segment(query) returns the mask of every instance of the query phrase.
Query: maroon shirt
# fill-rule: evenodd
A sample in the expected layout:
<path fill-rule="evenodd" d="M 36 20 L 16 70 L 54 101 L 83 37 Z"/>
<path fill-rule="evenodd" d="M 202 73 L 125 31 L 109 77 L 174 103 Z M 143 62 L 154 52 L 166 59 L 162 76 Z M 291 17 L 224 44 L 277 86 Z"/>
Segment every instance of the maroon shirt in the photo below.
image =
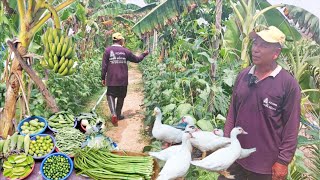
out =
<path fill-rule="evenodd" d="M 146 54 L 143 53 L 139 56 L 135 56 L 132 52 L 118 44 L 114 44 L 114 45 L 107 47 L 104 53 L 102 61 L 102 71 L 101 76 L 102 80 L 106 80 L 107 86 L 127 86 L 128 84 L 128 70 L 127 61 L 133 62 L 137 63 L 142 61 Z"/>
<path fill-rule="evenodd" d="M 255 173 L 266 174 L 272 174 L 272 165 L 276 162 L 287 165 L 292 159 L 296 149 L 300 115 L 300 105 L 301 95 L 299 86 L 296 80 L 285 70 L 278 66 L 274 72 L 268 77 L 256 83 L 249 84 L 253 70 L 249 74 L 250 67 L 243 70 L 238 76 L 234 88 L 230 108 L 228 114 L 226 123 L 224 128 L 225 136 L 230 136 L 230 132 L 234 126 L 241 126 L 249 135 L 239 135 L 238 138 L 242 148 L 252 148 L 256 147 L 256 151 L 248 157 L 237 161 L 244 168 Z"/>

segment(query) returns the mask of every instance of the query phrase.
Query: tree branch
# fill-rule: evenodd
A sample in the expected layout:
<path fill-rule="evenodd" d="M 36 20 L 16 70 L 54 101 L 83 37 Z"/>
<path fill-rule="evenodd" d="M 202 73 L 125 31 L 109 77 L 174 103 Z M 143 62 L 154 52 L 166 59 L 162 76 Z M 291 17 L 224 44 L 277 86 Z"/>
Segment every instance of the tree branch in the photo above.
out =
<path fill-rule="evenodd" d="M 32 12 L 33 0 L 28 0 L 28 5 L 27 14 L 26 15 L 29 20 L 33 19 L 32 18 Z"/>
<path fill-rule="evenodd" d="M 210 78 L 212 82 L 213 85 L 215 82 L 217 67 L 217 63 L 219 55 L 219 49 L 221 34 L 221 29 L 222 7 L 222 0 L 216 0 L 216 5 L 215 10 L 216 14 L 215 19 L 215 24 L 216 30 L 215 39 L 213 43 L 213 47 L 214 51 L 212 55 L 213 63 L 211 63 L 210 68 Z M 209 96 L 209 103 L 208 110 L 211 114 L 213 112 L 214 108 L 215 95 L 214 91 L 211 90 Z"/>
<path fill-rule="evenodd" d="M 60 22 L 59 17 L 57 13 L 57 12 L 53 6 L 47 3 L 45 3 L 45 7 L 51 12 L 53 17 L 52 18 L 54 22 L 55 28 L 60 29 Z"/>
<path fill-rule="evenodd" d="M 52 112 L 58 112 L 59 110 L 59 109 L 55 101 L 54 96 L 53 98 L 43 82 L 41 80 L 36 74 L 31 67 L 28 66 L 22 58 L 20 54 L 16 48 L 15 48 L 13 43 L 12 42 L 8 40 L 7 43 L 14 54 L 16 59 L 18 60 L 21 66 L 27 73 L 37 86 L 39 90 L 42 94 L 44 98 L 47 103 L 48 107 L 50 108 Z"/>
<path fill-rule="evenodd" d="M 36 32 L 37 32 L 44 23 L 50 18 L 51 14 L 52 13 L 49 13 L 47 14 L 42 18 L 32 27 L 31 31 L 35 33 Z M 67 0 L 56 7 L 55 10 L 58 12 L 64 8 L 68 6 L 77 0 Z"/>
<path fill-rule="evenodd" d="M 20 22 L 20 27 L 21 31 L 22 31 L 24 32 L 26 27 L 25 27 L 24 23 L 25 15 L 25 7 L 24 0 L 17 0 L 18 6 L 19 17 L 20 19 L 19 18 Z"/>

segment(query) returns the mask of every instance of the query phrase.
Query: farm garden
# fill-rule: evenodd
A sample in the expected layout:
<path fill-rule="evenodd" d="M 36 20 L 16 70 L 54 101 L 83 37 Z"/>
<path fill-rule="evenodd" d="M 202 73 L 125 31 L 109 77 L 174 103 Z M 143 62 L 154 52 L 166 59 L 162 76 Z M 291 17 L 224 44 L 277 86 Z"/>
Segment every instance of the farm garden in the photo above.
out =
<path fill-rule="evenodd" d="M 194 126 L 202 131 L 210 132 L 224 128 L 234 86 L 238 73 L 245 68 L 252 65 L 250 33 L 264 30 L 270 26 L 275 26 L 286 35 L 286 41 L 277 62 L 298 81 L 301 91 L 301 114 L 297 147 L 293 160 L 288 166 L 287 179 L 297 180 L 306 179 L 318 179 L 320 175 L 320 100 L 320 27 L 319 18 L 301 7 L 283 4 L 271 4 L 266 0 L 218 0 L 214 1 L 200 0 L 144 0 L 145 5 L 141 7 L 137 5 L 115 0 L 2 0 L 0 4 L 0 22 L 1 26 L 0 47 L 0 177 L 11 179 L 34 179 L 42 176 L 46 179 L 132 179 L 156 179 L 166 162 L 149 153 L 163 151 L 163 143 L 154 137 L 153 129 L 157 124 L 157 120 L 179 131 L 182 117 L 191 117 Z M 101 85 L 101 60 L 106 47 L 112 44 L 111 35 L 119 31 L 125 38 L 125 47 L 137 54 L 147 49 L 150 54 L 138 65 L 129 62 L 129 86 L 124 108 L 125 119 L 119 122 L 119 127 L 114 127 L 111 122 L 111 116 L 105 97 L 106 88 Z M 183 176 L 186 180 L 201 179 L 217 179 L 219 174 L 190 164 Z M 192 159 L 197 155 L 197 151 L 192 151 Z"/>

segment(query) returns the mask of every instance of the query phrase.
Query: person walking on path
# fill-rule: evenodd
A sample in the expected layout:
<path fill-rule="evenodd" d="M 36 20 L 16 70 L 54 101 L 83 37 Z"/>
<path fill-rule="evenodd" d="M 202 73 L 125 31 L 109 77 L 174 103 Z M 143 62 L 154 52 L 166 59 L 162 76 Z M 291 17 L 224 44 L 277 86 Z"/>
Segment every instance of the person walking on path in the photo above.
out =
<path fill-rule="evenodd" d="M 101 72 L 102 84 L 103 86 L 107 86 L 107 100 L 110 111 L 112 115 L 111 121 L 113 125 L 118 126 L 118 120 L 124 119 L 124 117 L 121 113 L 125 97 L 127 93 L 128 79 L 128 68 L 127 61 L 138 63 L 145 59 L 143 58 L 149 54 L 148 51 L 145 51 L 139 56 L 134 55 L 131 51 L 124 47 L 124 37 L 119 33 L 114 33 L 112 36 L 113 44 L 105 49 L 103 56 L 102 63 L 102 74 Z"/>
<path fill-rule="evenodd" d="M 242 148 L 252 148 L 256 147 L 256 151 L 250 156 L 246 158 L 238 160 L 232 165 L 228 169 L 231 175 L 235 175 L 235 179 L 242 180 L 285 180 L 288 172 L 288 164 L 292 161 L 297 145 L 297 140 L 300 116 L 300 110 L 301 92 L 298 83 L 291 74 L 278 65 L 276 61 L 280 53 L 285 40 L 285 36 L 277 27 L 272 26 L 257 33 L 250 34 L 253 39 L 252 52 L 252 60 L 254 65 L 243 70 L 237 77 L 233 91 L 232 98 L 224 130 L 225 136 L 230 136 L 231 129 L 239 125 L 250 135 L 238 137 Z M 225 180 L 225 177 L 219 176 L 218 180 Z"/>

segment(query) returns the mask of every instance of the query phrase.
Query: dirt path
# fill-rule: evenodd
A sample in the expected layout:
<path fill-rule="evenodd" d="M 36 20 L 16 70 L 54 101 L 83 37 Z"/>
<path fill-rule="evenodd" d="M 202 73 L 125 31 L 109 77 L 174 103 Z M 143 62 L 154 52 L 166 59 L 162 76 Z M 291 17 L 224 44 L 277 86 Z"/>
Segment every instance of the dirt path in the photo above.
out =
<path fill-rule="evenodd" d="M 125 119 L 118 122 L 118 127 L 110 127 L 106 134 L 114 140 L 118 144 L 119 148 L 123 150 L 137 152 L 142 152 L 144 146 L 149 145 L 149 139 L 143 135 L 144 128 L 143 123 L 144 116 L 143 114 L 143 110 L 140 105 L 142 104 L 143 100 L 143 92 L 142 75 L 138 68 L 138 64 L 133 64 L 131 63 L 129 67 L 129 81 L 127 97 L 125 99 L 124 106 L 122 110 Z M 105 104 L 107 102 L 102 102 Z"/>

